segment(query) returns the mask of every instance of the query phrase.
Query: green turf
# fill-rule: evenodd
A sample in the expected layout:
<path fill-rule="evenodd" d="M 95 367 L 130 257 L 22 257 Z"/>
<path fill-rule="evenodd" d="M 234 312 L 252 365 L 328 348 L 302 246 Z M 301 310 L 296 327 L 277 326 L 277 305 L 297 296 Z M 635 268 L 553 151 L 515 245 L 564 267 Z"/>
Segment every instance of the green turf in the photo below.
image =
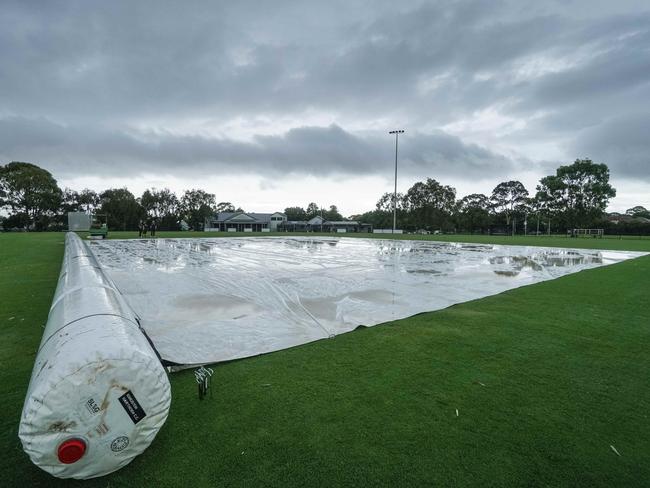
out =
<path fill-rule="evenodd" d="M 173 401 L 169 419 L 150 448 L 127 467 L 108 477 L 82 483 L 86 486 L 401 486 L 648 486 L 650 471 L 650 256 L 607 267 L 591 270 L 486 298 L 284 351 L 216 366 L 213 398 L 199 402 L 191 370 L 171 375 Z M 63 249 L 63 234 L 46 234 L 0 234 L 0 467 L 2 475 L 0 486 L 56 486 L 69 484 L 52 478 L 30 463 L 17 438 L 18 419 L 59 270 Z M 441 237 L 447 240 L 542 245 L 562 245 L 650 251 L 650 240 L 607 240 L 552 238 Z"/>

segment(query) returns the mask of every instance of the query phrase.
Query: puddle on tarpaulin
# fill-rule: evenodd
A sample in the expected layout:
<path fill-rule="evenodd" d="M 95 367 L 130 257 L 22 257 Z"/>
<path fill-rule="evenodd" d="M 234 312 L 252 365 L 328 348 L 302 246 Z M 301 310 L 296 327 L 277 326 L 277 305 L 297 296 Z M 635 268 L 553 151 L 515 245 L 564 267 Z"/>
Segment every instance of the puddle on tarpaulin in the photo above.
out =
<path fill-rule="evenodd" d="M 628 259 L 644 253 L 607 252 L 606 261 L 600 252 L 562 249 L 491 245 L 473 245 L 424 241 L 393 241 L 357 238 L 314 238 L 294 236 L 286 238 L 280 237 L 169 239 L 130 241 L 94 241 L 92 247 L 99 261 L 133 307 L 143 318 L 145 327 L 161 345 L 160 353 L 165 359 L 182 364 L 208 363 L 229 360 L 288 347 L 352 330 L 359 325 L 373 325 L 501 292 L 510 289 L 566 275 L 578 271 Z M 219 347 L 218 341 L 230 344 L 228 348 Z"/>

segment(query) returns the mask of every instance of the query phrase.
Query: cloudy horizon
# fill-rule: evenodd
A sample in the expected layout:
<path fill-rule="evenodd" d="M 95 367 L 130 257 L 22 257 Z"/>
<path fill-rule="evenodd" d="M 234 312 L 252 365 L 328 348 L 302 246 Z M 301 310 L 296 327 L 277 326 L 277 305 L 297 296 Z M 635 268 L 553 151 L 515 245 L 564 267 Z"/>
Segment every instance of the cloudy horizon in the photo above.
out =
<path fill-rule="evenodd" d="M 635 205 L 650 206 L 650 7 L 646 2 L 571 1 L 567 2 L 463 1 L 394 3 L 370 1 L 240 3 L 188 2 L 4 2 L 0 25 L 0 165 L 15 160 L 32 162 L 51 171 L 62 187 L 102 189 L 126 186 L 138 196 L 145 188 L 202 188 L 249 211 L 273 211 L 313 202 L 328 206 L 335 203 L 345 216 L 373 209 L 380 195 L 393 187 L 394 140 L 387 131 L 401 127 L 398 190 L 404 191 L 416 181 L 431 177 L 458 189 L 458 197 L 477 192 L 489 194 L 498 182 L 518 178 L 533 193 L 538 179 L 581 157 L 608 164 L 618 196 L 610 202 L 610 210 L 622 211 Z"/>

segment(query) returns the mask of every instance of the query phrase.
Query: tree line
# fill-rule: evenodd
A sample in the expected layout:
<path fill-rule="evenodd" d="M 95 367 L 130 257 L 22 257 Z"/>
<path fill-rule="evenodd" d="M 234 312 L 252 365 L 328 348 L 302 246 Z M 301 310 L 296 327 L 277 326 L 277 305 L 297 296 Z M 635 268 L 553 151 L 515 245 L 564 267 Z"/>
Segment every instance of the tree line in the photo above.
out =
<path fill-rule="evenodd" d="M 397 206 L 398 227 L 407 231 L 491 233 L 534 233 L 559 232 L 574 228 L 612 227 L 612 223 L 604 219 L 607 205 L 617 192 L 609 183 L 609 168 L 604 164 L 598 164 L 588 159 L 578 160 L 570 165 L 560 166 L 554 174 L 542 178 L 533 194 L 518 180 L 500 182 L 489 194 L 471 194 L 458 199 L 456 189 L 431 178 L 414 183 L 405 193 L 398 193 L 396 203 L 392 193 L 385 193 L 378 201 L 375 209 L 352 218 L 372 225 L 376 228 L 388 228 L 392 226 L 393 204 Z M 200 189 L 188 189 L 178 196 L 169 189 L 147 189 L 138 198 L 126 188 L 111 188 L 98 193 L 89 189 L 78 191 L 67 188 L 61 189 L 52 175 L 35 164 L 23 162 L 12 162 L 0 167 L 0 205 L 2 225 L 5 229 L 62 230 L 67 227 L 67 212 L 78 211 L 107 215 L 108 228 L 116 230 L 136 230 L 140 221 L 155 220 L 159 230 L 176 230 L 187 227 L 194 230 L 202 230 L 206 218 L 218 212 L 244 211 L 229 202 L 217 202 L 215 195 Z M 303 221 L 318 216 L 330 221 L 344 220 L 335 204 L 326 209 L 312 202 L 305 207 L 293 206 L 283 209 L 288 220 Z M 650 213 L 644 207 L 638 206 L 628 210 L 627 215 L 632 221 L 623 222 L 623 227 L 632 225 L 635 232 L 650 232 L 650 224 L 639 224 L 635 219 L 649 219 Z"/>
<path fill-rule="evenodd" d="M 235 207 L 229 202 L 216 203 L 215 195 L 200 189 L 188 189 L 180 197 L 168 189 L 148 189 L 138 198 L 126 188 L 112 188 L 98 193 L 89 189 L 78 191 L 67 188 L 61 189 L 52 175 L 44 169 L 30 163 L 20 162 L 12 162 L 0 167 L 0 208 L 9 213 L 2 220 L 4 229 L 59 230 L 67 229 L 67 213 L 78 211 L 107 215 L 108 228 L 118 230 L 137 230 L 140 221 L 148 221 L 155 220 L 158 228 L 162 230 L 179 230 L 183 222 L 190 228 L 198 230 L 203 228 L 204 220 L 216 211 L 236 211 Z"/>
<path fill-rule="evenodd" d="M 331 221 L 339 221 L 344 220 L 343 216 L 340 214 L 336 205 L 330 205 L 328 209 L 320 207 L 315 202 L 311 202 L 304 208 L 297 206 L 289 207 L 285 208 L 284 213 L 287 217 L 287 221 L 307 221 L 317 216 L 321 216 L 324 220 Z"/>
<path fill-rule="evenodd" d="M 23 162 L 12 162 L 0 167 L 0 209 L 9 215 L 0 216 L 0 222 L 5 229 L 52 230 L 63 230 L 67 228 L 67 212 L 81 212 L 107 215 L 108 228 L 116 230 L 137 230 L 140 221 L 155 221 L 159 230 L 179 230 L 185 227 L 195 230 L 203 230 L 205 219 L 217 213 L 245 211 L 229 202 L 217 202 L 215 195 L 200 189 L 188 189 L 178 196 L 169 189 L 150 188 L 137 197 L 126 188 L 113 188 L 98 192 L 88 189 L 78 191 L 68 188 L 61 189 L 51 173 L 35 164 Z M 304 209 L 298 206 L 285 208 L 285 212 L 289 220 L 307 220 L 320 215 L 327 220 L 343 220 L 335 204 L 324 210 L 312 202 Z"/>
<path fill-rule="evenodd" d="M 616 191 L 609 182 L 610 174 L 607 164 L 599 164 L 587 159 L 578 159 L 573 164 L 560 166 L 554 174 L 542 178 L 534 192 L 530 192 L 520 181 L 512 180 L 499 183 L 490 194 L 470 194 L 457 200 L 456 189 L 431 178 L 417 182 L 404 193 L 397 193 L 396 201 L 393 193 L 385 193 L 378 201 L 374 210 L 355 217 L 360 220 L 370 223 L 377 228 L 388 228 L 392 227 L 393 209 L 396 203 L 398 227 L 408 231 L 490 233 L 533 233 L 561 232 L 576 228 L 605 228 L 611 231 L 614 224 L 606 219 L 605 211 L 610 199 L 616 196 Z M 647 211 L 644 207 L 638 206 L 628 210 L 627 214 L 635 218 L 645 217 Z M 643 231 L 650 232 L 650 224 L 644 223 L 634 229 L 634 233 Z"/>

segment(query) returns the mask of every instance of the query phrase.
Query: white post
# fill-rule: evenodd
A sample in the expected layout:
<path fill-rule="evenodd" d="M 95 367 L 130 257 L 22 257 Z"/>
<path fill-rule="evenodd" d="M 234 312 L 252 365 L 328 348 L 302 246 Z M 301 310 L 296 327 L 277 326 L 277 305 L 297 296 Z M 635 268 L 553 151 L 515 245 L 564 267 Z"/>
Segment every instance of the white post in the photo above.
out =
<path fill-rule="evenodd" d="M 396 198 L 397 190 L 397 173 L 398 151 L 398 137 L 400 133 L 404 133 L 404 130 L 395 130 L 393 131 L 389 131 L 389 134 L 395 134 L 396 138 L 395 151 L 395 175 L 394 184 L 393 207 L 393 223 L 392 232 L 394 235 L 396 228 L 396 214 L 397 196 Z"/>

